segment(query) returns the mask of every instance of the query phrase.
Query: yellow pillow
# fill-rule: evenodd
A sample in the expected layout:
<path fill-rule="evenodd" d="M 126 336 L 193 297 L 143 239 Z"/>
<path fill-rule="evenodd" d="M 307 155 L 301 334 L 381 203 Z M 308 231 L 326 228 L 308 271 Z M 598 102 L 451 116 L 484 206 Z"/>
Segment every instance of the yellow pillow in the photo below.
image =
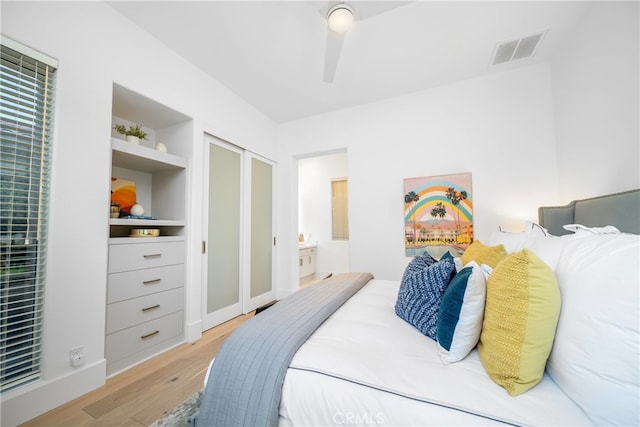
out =
<path fill-rule="evenodd" d="M 509 255 L 499 262 L 488 279 L 484 320 L 478 350 L 481 362 L 489 375 L 495 382 L 502 386 L 513 396 L 523 393 L 536 385 L 542 379 L 547 359 L 551 351 L 560 311 L 561 296 L 554 273 L 544 262 L 528 249 Z"/>
<path fill-rule="evenodd" d="M 487 246 L 483 244 L 478 240 L 475 240 L 465 251 L 462 255 L 461 258 L 463 265 L 467 265 L 471 260 L 475 261 L 479 265 L 486 264 L 493 268 L 495 268 L 499 261 L 507 255 L 507 253 L 503 245 L 501 244 L 494 246 Z"/>

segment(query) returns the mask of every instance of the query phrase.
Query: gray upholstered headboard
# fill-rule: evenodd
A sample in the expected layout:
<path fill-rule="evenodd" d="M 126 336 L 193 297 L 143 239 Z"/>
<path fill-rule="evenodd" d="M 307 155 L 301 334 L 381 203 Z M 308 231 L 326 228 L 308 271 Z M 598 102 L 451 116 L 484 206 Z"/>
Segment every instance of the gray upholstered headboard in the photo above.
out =
<path fill-rule="evenodd" d="M 562 228 L 564 224 L 580 224 L 590 227 L 601 227 L 612 224 L 622 232 L 640 234 L 640 190 L 631 190 L 629 191 L 574 201 L 564 206 L 558 206 L 540 207 L 538 211 L 539 223 L 553 235 L 560 235 L 570 233 Z"/>

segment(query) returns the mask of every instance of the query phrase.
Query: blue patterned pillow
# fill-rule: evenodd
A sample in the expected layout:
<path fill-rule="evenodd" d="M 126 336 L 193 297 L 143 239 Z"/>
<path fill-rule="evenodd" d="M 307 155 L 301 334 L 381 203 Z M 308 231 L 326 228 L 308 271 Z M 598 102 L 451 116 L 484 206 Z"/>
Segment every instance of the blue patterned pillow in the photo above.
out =
<path fill-rule="evenodd" d="M 416 256 L 410 261 L 405 270 L 402 277 L 401 282 L 405 281 L 407 276 L 414 273 L 419 271 L 437 262 L 432 256 L 425 252 L 425 253 Z"/>
<path fill-rule="evenodd" d="M 417 271 L 406 273 L 401 283 L 395 307 L 395 311 L 398 316 L 412 325 L 425 335 L 435 340 L 437 339 L 437 322 L 439 309 L 442 297 L 448 285 L 455 273 L 455 269 L 453 261 L 449 259 L 445 259 L 432 264 Z"/>

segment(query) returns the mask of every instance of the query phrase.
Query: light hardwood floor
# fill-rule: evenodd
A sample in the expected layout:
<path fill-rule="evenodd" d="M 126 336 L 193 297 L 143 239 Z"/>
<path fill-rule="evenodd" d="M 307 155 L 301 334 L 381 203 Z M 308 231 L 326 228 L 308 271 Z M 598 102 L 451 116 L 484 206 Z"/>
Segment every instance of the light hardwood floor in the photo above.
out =
<path fill-rule="evenodd" d="M 105 385 L 23 424 L 28 427 L 47 426 L 148 426 L 202 388 L 207 367 L 225 339 L 238 327 L 255 313 L 245 314 L 204 332 L 200 340 L 192 344 L 182 344 L 107 380 Z"/>

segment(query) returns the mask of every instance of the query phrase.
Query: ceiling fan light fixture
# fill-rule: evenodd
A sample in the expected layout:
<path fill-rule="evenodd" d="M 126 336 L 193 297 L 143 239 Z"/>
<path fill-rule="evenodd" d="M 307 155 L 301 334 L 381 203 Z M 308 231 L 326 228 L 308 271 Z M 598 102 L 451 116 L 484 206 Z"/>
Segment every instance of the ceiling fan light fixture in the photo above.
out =
<path fill-rule="evenodd" d="M 353 10 L 349 6 L 345 4 L 339 4 L 332 7 L 328 12 L 327 17 L 328 27 L 333 31 L 337 33 L 344 33 L 350 30 L 353 24 L 354 20 Z"/>

